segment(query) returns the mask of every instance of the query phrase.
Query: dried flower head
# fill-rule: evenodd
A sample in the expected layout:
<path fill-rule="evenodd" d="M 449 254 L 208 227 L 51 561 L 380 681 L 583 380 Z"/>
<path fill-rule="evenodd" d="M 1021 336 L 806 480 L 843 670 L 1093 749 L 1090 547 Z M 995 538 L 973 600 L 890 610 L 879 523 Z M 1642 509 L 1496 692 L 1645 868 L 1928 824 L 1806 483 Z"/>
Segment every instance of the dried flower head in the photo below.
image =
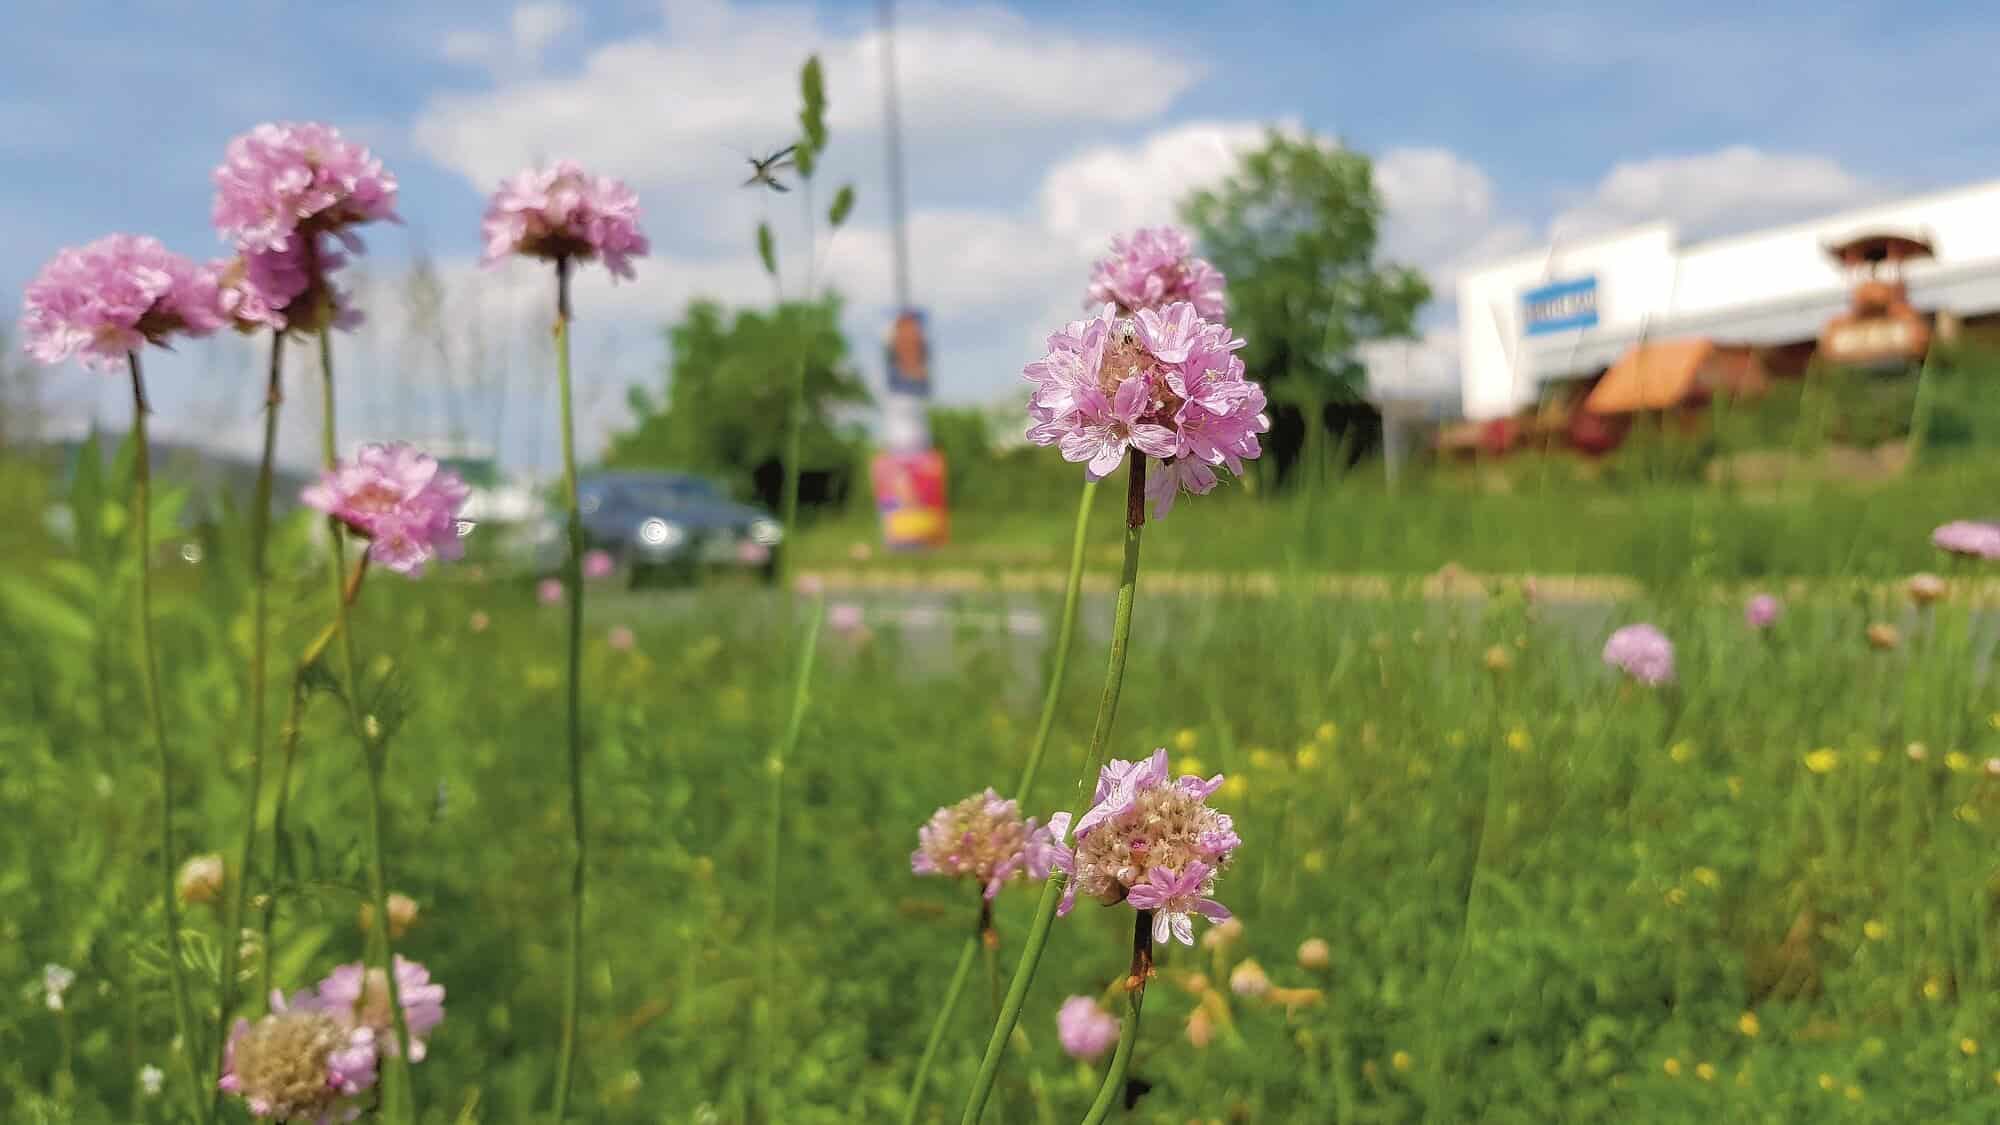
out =
<path fill-rule="evenodd" d="M 1892 624 L 1884 622 L 1875 622 L 1867 626 L 1865 633 L 1866 638 L 1871 647 L 1879 651 L 1887 651 L 1899 648 L 1901 641 L 1900 631 Z"/>
<path fill-rule="evenodd" d="M 1201 944 L 1204 949 L 1217 950 L 1226 950 L 1243 936 L 1243 925 L 1239 919 L 1232 917 L 1208 928 L 1201 938 Z"/>
<path fill-rule="evenodd" d="M 1670 640 L 1655 626 L 1642 623 L 1623 627 L 1613 632 L 1606 642 L 1602 656 L 1605 664 L 1646 685 L 1659 685 L 1672 680 L 1674 675 L 1674 649 Z"/>
<path fill-rule="evenodd" d="M 1189 302 L 1200 316 L 1219 319 L 1225 314 L 1224 276 L 1208 262 L 1194 255 L 1191 240 L 1183 231 L 1172 227 L 1142 228 L 1112 239 L 1112 254 L 1094 263 L 1085 305 L 1093 307 L 1112 302 L 1124 313 L 1181 302 Z"/>
<path fill-rule="evenodd" d="M 213 903 L 220 898 L 225 882 L 226 867 L 221 854 L 209 853 L 191 857 L 181 865 L 176 882 L 176 893 L 181 902 L 191 905 Z"/>
<path fill-rule="evenodd" d="M 1162 747 L 1145 761 L 1112 760 L 1101 769 L 1092 807 L 1076 822 L 1074 850 L 1061 845 L 1070 832 L 1070 814 L 1061 812 L 1050 821 L 1054 855 L 1052 865 L 1070 874 L 1059 910 L 1067 914 L 1079 892 L 1109 905 L 1126 900 L 1136 909 L 1154 911 L 1154 940 L 1163 943 L 1171 938 L 1193 945 L 1192 915 L 1199 913 L 1215 924 L 1230 918 L 1230 911 L 1212 898 L 1216 876 L 1227 866 L 1241 842 L 1228 815 L 1208 807 L 1206 799 L 1224 784 L 1222 774 L 1206 780 L 1191 775 L 1169 782 L 1167 751 Z"/>
<path fill-rule="evenodd" d="M 1321 971 L 1329 967 L 1331 959 L 1330 944 L 1321 938 L 1315 937 L 1302 942 L 1297 952 L 1297 959 L 1301 967 L 1309 971 Z"/>
<path fill-rule="evenodd" d="M 1959 520 L 1943 524 L 1935 530 L 1932 537 L 1934 545 L 1949 553 L 1963 557 L 1983 559 L 2000 559 L 2000 524 L 1982 521 Z"/>
<path fill-rule="evenodd" d="M 491 198 L 482 226 L 486 245 L 484 260 L 489 266 L 513 254 L 556 261 L 601 259 L 615 278 L 633 279 L 630 259 L 646 255 L 650 245 L 640 228 L 637 196 L 620 181 L 590 175 L 573 161 L 560 161 L 546 168 L 524 170 L 503 184 Z"/>
<path fill-rule="evenodd" d="M 314 235 L 329 234 L 356 252 L 362 248 L 351 227 L 378 220 L 400 221 L 395 212 L 397 181 L 365 147 L 345 139 L 337 129 L 321 123 L 264 123 L 232 140 L 212 177 L 216 190 L 211 219 L 221 235 L 244 251 L 281 251 L 293 248 L 302 236 L 309 243 Z"/>
<path fill-rule="evenodd" d="M 66 967 L 53 963 L 47 963 L 43 969 L 43 995 L 45 1007 L 52 1012 L 62 1012 L 65 1006 L 65 994 L 75 981 L 75 973 Z"/>
<path fill-rule="evenodd" d="M 337 518 L 370 541 L 370 560 L 414 578 L 432 558 L 456 559 L 464 552 L 458 537 L 457 513 L 470 491 L 455 473 L 441 467 L 434 458 L 404 443 L 364 445 L 352 459 L 340 462 L 301 494 L 304 503 Z"/>
<path fill-rule="evenodd" d="M 607 632 L 606 643 L 612 650 L 624 652 L 633 650 L 636 645 L 636 635 L 630 627 L 621 624 L 613 626 Z"/>
<path fill-rule="evenodd" d="M 1775 596 L 1767 593 L 1760 593 L 1753 596 L 1746 602 L 1744 612 L 1745 623 L 1752 629 L 1760 631 L 1768 629 L 1776 622 L 1782 611 L 1781 604 Z"/>
<path fill-rule="evenodd" d="M 1233 353 L 1244 345 L 1223 324 L 1202 319 L 1191 303 L 1181 302 L 1123 317 L 1109 303 L 1093 318 L 1074 322 L 1048 338 L 1048 354 L 1024 368 L 1024 376 L 1036 386 L 1030 397 L 1028 440 L 1040 446 L 1056 445 L 1066 460 L 1085 464 L 1089 479 L 1106 477 L 1123 463 L 1128 448 L 1163 462 L 1149 478 L 1146 488 L 1157 518 L 1165 516 L 1181 492 L 1204 494 L 1216 485 L 1218 467 L 1240 476 L 1243 461 L 1260 455 L 1258 436 L 1270 427 L 1263 390 L 1244 376 L 1243 362 Z"/>
<path fill-rule="evenodd" d="M 317 1003 L 344 1026 L 367 1029 L 381 1045 L 384 1052 L 392 1056 L 399 1051 L 386 974 L 380 967 L 367 967 L 357 962 L 337 967 L 318 986 Z M 425 1037 L 444 1019 L 444 986 L 432 982 L 426 967 L 398 955 L 395 959 L 397 990 L 410 1040 L 410 1061 L 421 1062 L 426 1056 Z"/>
<path fill-rule="evenodd" d="M 219 1088 L 242 1098 L 251 1115 L 271 1121 L 328 1123 L 352 1121 L 363 1109 L 355 1097 L 376 1084 L 378 1053 L 373 1032 L 365 1027 L 344 1025 L 309 993 L 296 996 L 288 1003 L 282 995 L 273 994 L 271 1013 L 254 1023 L 238 1019 L 227 1045 Z"/>
<path fill-rule="evenodd" d="M 1232 971 L 1229 978 L 1229 988 L 1235 995 L 1251 998 L 1260 997 L 1270 990 L 1271 982 L 1259 963 L 1253 959 L 1246 959 L 1238 964 Z"/>
<path fill-rule="evenodd" d="M 1938 575 L 1927 573 L 1919 573 L 1909 578 L 1906 584 L 1906 593 L 1912 603 L 1921 606 L 1931 604 L 1944 598 L 1948 591 L 1946 582 Z"/>
<path fill-rule="evenodd" d="M 1095 1061 L 1114 1045 L 1119 1035 L 1119 1022 L 1094 999 L 1086 996 L 1072 995 L 1065 1000 L 1058 1011 L 1058 1036 L 1063 1050 L 1072 1057 L 1088 1062 Z"/>
<path fill-rule="evenodd" d="M 1199 1050 L 1205 1049 L 1212 1043 L 1215 1029 L 1215 1019 L 1207 1007 L 1198 1005 L 1190 1014 L 1185 1026 L 1185 1034 L 1189 1044 Z"/>
<path fill-rule="evenodd" d="M 175 335 L 204 336 L 222 325 L 214 272 L 166 249 L 157 239 L 113 233 L 79 248 L 64 249 L 47 263 L 25 290 L 21 332 L 26 352 L 42 363 L 56 365 L 76 355 L 89 368 L 105 371 L 120 370 L 129 356 L 149 343 L 164 345 Z"/>
<path fill-rule="evenodd" d="M 987 899 L 993 898 L 1008 878 L 1024 872 L 1031 879 L 1046 879 L 1053 855 L 1048 829 L 1038 826 L 1034 818 L 1022 818 L 1017 801 L 1002 798 L 991 787 L 949 806 L 939 807 L 919 832 L 919 846 L 910 856 L 914 874 L 975 879 Z"/>
<path fill-rule="evenodd" d="M 415 925 L 420 915 L 420 907 L 414 899 L 399 892 L 391 892 L 386 896 L 390 936 L 392 940 L 400 939 Z M 373 902 L 363 901 L 358 909 L 357 918 L 358 928 L 364 933 L 373 932 L 375 919 Z"/>

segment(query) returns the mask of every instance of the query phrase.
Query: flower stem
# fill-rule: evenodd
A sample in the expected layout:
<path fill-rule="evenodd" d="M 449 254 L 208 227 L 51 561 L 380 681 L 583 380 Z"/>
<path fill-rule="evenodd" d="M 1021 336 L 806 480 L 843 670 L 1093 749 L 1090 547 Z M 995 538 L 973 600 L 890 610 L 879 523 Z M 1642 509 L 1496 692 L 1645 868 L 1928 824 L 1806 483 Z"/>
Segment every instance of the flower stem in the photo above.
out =
<path fill-rule="evenodd" d="M 404 1120 L 413 1120 L 408 1030 L 395 969 L 393 943 L 389 930 L 386 897 L 384 809 L 381 778 L 385 765 L 383 749 L 370 734 L 359 696 L 361 683 L 349 615 L 348 581 L 346 576 L 344 527 L 337 517 L 329 516 L 330 580 L 335 607 L 334 628 L 340 654 L 342 692 L 350 722 L 364 759 L 370 789 L 370 894 L 375 906 L 375 921 L 397 1045 L 393 1068 L 398 1074 Z M 325 469 L 332 470 L 338 458 L 333 366 L 329 328 L 318 333 L 322 381 L 322 458 Z"/>
<path fill-rule="evenodd" d="M 1098 483 L 1087 479 L 1081 491 L 1076 518 L 1060 626 L 1057 634 L 1038 727 L 1015 791 L 1016 802 L 1027 803 L 1052 730 L 1066 674 L 1080 592 L 1089 518 Z M 945 992 L 905 1101 L 904 1125 L 912 1123 L 919 1108 L 939 1044 L 969 980 L 969 966 L 982 941 L 982 933 L 967 938 L 958 968 Z M 986 956 L 998 1006 L 996 951 L 988 946 Z"/>
<path fill-rule="evenodd" d="M 178 1041 L 175 1053 L 190 1089 L 200 1122 L 212 1121 L 212 1107 L 199 1085 L 194 1058 L 193 1019 L 183 961 L 176 882 L 173 824 L 174 790 L 172 758 L 169 749 L 152 627 L 150 484 L 151 474 L 147 418 L 150 411 L 137 352 L 130 352 L 128 358 L 134 410 L 132 437 L 135 447 L 133 501 L 139 588 L 138 623 L 140 658 L 147 716 L 155 744 L 161 784 L 161 873 L 169 975 Z"/>
<path fill-rule="evenodd" d="M 803 417 L 805 410 L 805 387 L 808 345 L 805 338 L 806 328 L 802 325 L 787 417 L 783 491 L 781 501 L 782 532 L 779 563 L 780 577 L 786 590 L 790 590 L 795 566 L 798 507 L 801 469 Z M 801 316 L 806 315 L 802 306 Z"/>
<path fill-rule="evenodd" d="M 769 1023 L 769 1009 L 775 998 L 777 928 L 781 905 L 780 884 L 783 834 L 783 784 L 788 758 L 798 742 L 810 694 L 809 687 L 824 610 L 821 600 L 815 600 L 801 649 L 791 708 L 785 730 L 766 766 L 770 779 L 770 809 L 767 845 L 766 910 L 762 962 L 764 985 L 760 992 L 766 1014 L 764 1038 L 770 1048 L 763 1053 L 765 1061 L 760 1068 L 760 1093 L 766 1120 L 779 1121 L 772 1102 L 770 1066 L 779 1055 Z"/>
<path fill-rule="evenodd" d="M 1097 1125 L 1106 1119 L 1124 1091 L 1131 1058 L 1138 1037 L 1142 1006 L 1147 982 L 1152 972 L 1152 935 L 1153 911 L 1138 909 L 1135 913 L 1134 943 L 1131 973 L 1126 982 L 1127 996 L 1127 1015 L 1121 1022 L 1120 1035 L 1111 1062 L 1097 1096 L 1083 1119 L 1082 1125 Z"/>
<path fill-rule="evenodd" d="M 221 952 L 220 1004 L 215 1075 L 219 1081 L 238 992 L 237 982 L 243 921 L 248 899 L 262 790 L 265 743 L 268 631 L 268 576 L 266 562 L 279 409 L 282 399 L 281 379 L 283 332 L 272 332 L 262 449 L 251 517 L 252 651 L 249 673 L 250 763 L 243 841 L 233 880 L 228 880 L 229 902 Z M 218 1083 L 212 1094 L 211 1115 L 220 1112 L 222 1092 Z"/>
<path fill-rule="evenodd" d="M 569 332 L 571 264 L 567 257 L 557 258 L 557 306 L 554 331 L 560 406 L 563 501 L 565 505 L 568 550 L 563 575 L 568 597 L 566 734 L 573 841 L 571 879 L 570 956 L 567 968 L 561 1037 L 554 1097 L 554 1121 L 565 1121 L 578 1038 L 583 968 L 583 940 L 587 858 L 581 705 L 581 660 L 583 613 L 582 559 L 584 539 L 578 495 Z"/>
<path fill-rule="evenodd" d="M 1136 591 L 1141 538 L 1145 517 L 1145 458 L 1135 451 L 1130 457 L 1123 556 L 1105 684 L 1078 788 L 1087 797 L 1102 759 L 1115 718 L 1126 660 Z M 1053 872 L 1045 884 L 1033 922 L 961 1119 L 963 1125 L 978 1125 L 995 1082 L 1007 1040 L 1013 1032 L 1047 940 L 1065 879 Z"/>

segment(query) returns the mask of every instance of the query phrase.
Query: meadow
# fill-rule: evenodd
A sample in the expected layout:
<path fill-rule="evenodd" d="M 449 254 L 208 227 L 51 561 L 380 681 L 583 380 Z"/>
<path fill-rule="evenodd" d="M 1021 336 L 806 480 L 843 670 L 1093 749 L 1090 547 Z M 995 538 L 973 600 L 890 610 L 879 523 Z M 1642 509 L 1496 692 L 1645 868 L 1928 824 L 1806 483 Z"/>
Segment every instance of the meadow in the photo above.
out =
<path fill-rule="evenodd" d="M 1949 575 L 1950 594 L 1921 607 L 1865 569 L 1829 564 L 1766 632 L 1747 627 L 1737 596 L 1694 581 L 1652 586 L 1621 604 L 1561 602 L 1503 579 L 1445 598 L 1404 577 L 1371 598 L 1327 597 L 1278 542 L 1261 545 L 1278 584 L 1257 596 L 1193 595 L 1141 577 L 1114 757 L 1168 747 L 1176 771 L 1227 775 L 1215 797 L 1247 843 L 1219 889 L 1243 925 L 1233 943 L 1163 947 L 1132 1069 L 1133 1121 L 1986 1121 L 2000 1113 L 1994 837 L 2000 818 L 2000 700 L 1989 677 L 1995 623 L 1972 607 L 1971 568 L 1952 569 L 1919 532 L 1880 549 Z M 584 649 L 592 859 L 576 1116 L 601 1123 L 893 1120 L 977 902 L 960 885 L 910 875 L 917 828 L 936 806 L 1015 777 L 1030 740 L 1058 610 L 1056 594 L 860 601 L 723 585 L 683 594 L 593 594 Z M 368 711 L 386 725 L 389 882 L 421 911 L 397 946 L 447 986 L 447 1016 L 414 1080 L 422 1122 L 526 1122 L 547 1103 L 562 1000 L 567 884 L 561 608 L 538 605 L 529 581 L 470 565 L 421 583 L 380 582 L 354 611 Z M 9 572 L 0 606 L 0 981 L 0 1119 L 27 1122 L 169 1122 L 179 1107 L 139 1083 L 171 1037 L 154 863 L 159 806 L 130 651 L 131 529 L 111 478 L 78 552 Z M 183 854 L 234 853 L 244 811 L 248 609 L 239 520 L 216 527 L 203 566 L 162 569 L 157 606 L 165 704 L 182 768 L 177 827 Z M 271 941 L 244 965 L 290 989 L 363 952 L 368 787 L 328 683 L 308 696 L 273 873 Z M 1083 1113 L 1099 1074 L 1059 1049 L 1054 1011 L 1066 995 L 1114 996 L 1125 973 L 1127 914 L 1086 901 L 1057 923 L 986 1119 L 1055 1123 Z M 1015 884 L 995 903 L 999 950 L 980 967 L 943 1042 L 920 1121 L 955 1121 L 1035 893 Z M 1071 801 L 1101 678 L 1109 604 L 1089 597 L 1045 769 L 1024 810 L 1041 817 Z M 274 668 L 308 644 L 325 617 L 312 520 L 296 516 L 274 536 Z M 1211 521 L 1279 505 L 1236 495 L 1149 526 L 1147 550 L 1172 560 L 1237 557 Z M 1624 681 L 1598 659 L 1611 627 L 1654 621 L 1676 642 L 1678 677 L 1659 689 Z M 219 906 L 192 905 L 183 918 L 198 1013 L 213 1028 L 223 927 Z M 791 703 L 797 622 L 828 612 L 797 747 L 777 779 L 770 764 Z M 75 973 L 57 1012 L 46 1005 L 45 964 Z M 1094 559 L 1118 537 L 1108 518 L 1093 529 Z M 1896 647 L 1871 647 L 1869 625 L 1894 625 Z"/>

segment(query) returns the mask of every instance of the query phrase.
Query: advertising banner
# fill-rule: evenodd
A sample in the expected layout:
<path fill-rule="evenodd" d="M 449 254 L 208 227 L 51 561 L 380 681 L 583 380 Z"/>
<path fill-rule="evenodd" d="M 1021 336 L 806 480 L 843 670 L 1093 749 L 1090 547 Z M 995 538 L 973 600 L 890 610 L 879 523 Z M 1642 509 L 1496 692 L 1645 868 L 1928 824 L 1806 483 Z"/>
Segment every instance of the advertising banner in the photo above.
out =
<path fill-rule="evenodd" d="M 1593 276 L 1548 284 L 1522 293 L 1524 333 L 1533 336 L 1594 327 L 1599 320 L 1597 279 Z"/>
<path fill-rule="evenodd" d="M 878 452 L 871 463 L 871 477 L 881 522 L 884 545 L 891 550 L 910 550 L 942 545 L 948 540 L 949 519 L 946 501 L 944 458 L 935 449 L 912 453 Z"/>
<path fill-rule="evenodd" d="M 923 310 L 904 308 L 895 319 L 886 343 L 886 365 L 888 386 L 891 392 L 923 398 L 930 398 L 932 386 L 926 316 Z"/>

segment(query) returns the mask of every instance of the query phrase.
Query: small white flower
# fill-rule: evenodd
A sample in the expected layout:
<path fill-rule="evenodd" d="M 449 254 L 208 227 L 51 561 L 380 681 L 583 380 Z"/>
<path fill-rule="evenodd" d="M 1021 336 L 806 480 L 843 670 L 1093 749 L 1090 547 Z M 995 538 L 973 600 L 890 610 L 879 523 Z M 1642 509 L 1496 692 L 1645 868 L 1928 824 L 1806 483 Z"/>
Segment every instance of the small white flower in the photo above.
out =
<path fill-rule="evenodd" d="M 163 1085 L 164 1075 L 163 1071 L 155 1065 L 149 1064 L 141 1068 L 138 1078 L 141 1089 L 147 1097 L 155 1097 L 160 1093 Z"/>
<path fill-rule="evenodd" d="M 60 1012 L 64 1010 L 64 994 L 74 982 L 75 974 L 65 967 L 49 962 L 43 969 L 43 987 L 46 1007 L 52 1012 Z"/>

